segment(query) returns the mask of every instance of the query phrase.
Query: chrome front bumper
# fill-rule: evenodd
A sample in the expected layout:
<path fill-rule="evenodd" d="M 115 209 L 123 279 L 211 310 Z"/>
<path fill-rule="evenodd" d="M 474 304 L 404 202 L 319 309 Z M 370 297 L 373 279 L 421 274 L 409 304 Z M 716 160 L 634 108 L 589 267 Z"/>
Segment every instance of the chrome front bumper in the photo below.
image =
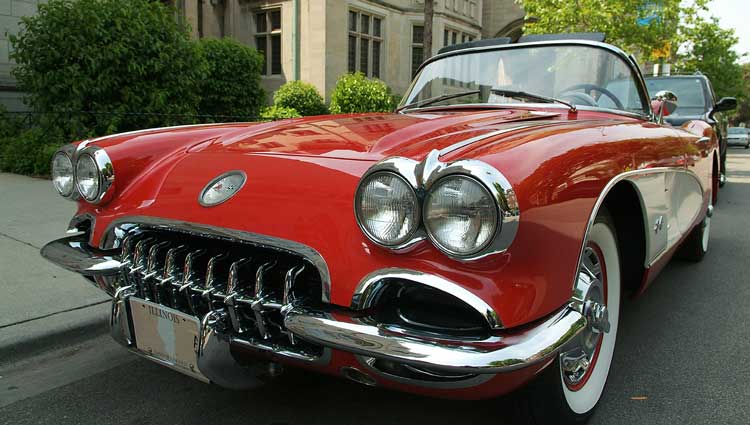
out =
<path fill-rule="evenodd" d="M 493 374 L 508 372 L 536 364 L 559 352 L 562 347 L 586 326 L 587 320 L 579 311 L 567 306 L 535 324 L 512 329 L 501 330 L 483 340 L 442 339 L 426 335 L 417 335 L 361 320 L 361 311 L 331 305 L 326 311 L 296 306 L 287 309 L 284 314 L 284 326 L 295 336 L 330 349 L 336 349 L 355 354 L 450 373 Z M 93 279 L 97 285 L 113 296 L 112 313 L 110 323 L 113 338 L 126 347 L 135 350 L 127 313 L 127 298 L 133 293 L 126 287 L 120 288 L 110 285 L 117 280 L 107 278 L 118 274 L 122 266 L 115 254 L 91 248 L 82 234 L 50 242 L 41 251 L 43 256 L 54 263 Z M 242 341 L 216 325 L 219 313 L 213 312 L 202 318 L 202 335 L 198 349 L 200 371 L 213 382 L 229 388 L 249 388 L 263 379 L 268 363 L 250 367 L 238 363 L 230 352 L 231 345 L 243 345 Z M 292 353 L 279 352 L 272 346 L 265 347 L 254 344 L 251 348 L 270 355 L 275 359 L 306 360 L 294 357 Z"/>

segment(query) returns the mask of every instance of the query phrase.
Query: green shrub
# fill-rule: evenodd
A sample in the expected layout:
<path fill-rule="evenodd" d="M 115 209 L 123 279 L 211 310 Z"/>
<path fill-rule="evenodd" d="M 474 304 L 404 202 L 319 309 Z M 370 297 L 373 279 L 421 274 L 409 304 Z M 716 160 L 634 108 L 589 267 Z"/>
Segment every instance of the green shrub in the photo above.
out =
<path fill-rule="evenodd" d="M 247 117 L 253 118 L 257 117 L 265 101 L 265 93 L 261 86 L 261 72 L 264 62 L 263 56 L 259 54 L 256 50 L 227 37 L 226 39 L 205 39 L 198 42 L 199 49 L 208 66 L 208 74 L 201 84 L 200 92 L 201 98 L 199 109 L 201 114 Z"/>
<path fill-rule="evenodd" d="M 33 128 L 24 131 L 17 135 L 0 138 L 0 171 L 29 175 L 44 176 L 49 176 L 52 156 L 59 146 L 65 143 L 61 134 L 56 134 L 37 128 Z"/>
<path fill-rule="evenodd" d="M 330 107 L 331 113 L 337 114 L 342 113 L 381 112 L 387 112 L 392 111 L 394 107 L 391 96 L 390 90 L 386 84 L 379 80 L 366 78 L 362 73 L 357 73 L 353 74 L 346 74 L 339 79 L 332 93 Z"/>
<path fill-rule="evenodd" d="M 260 116 L 261 120 L 268 121 L 273 121 L 277 120 L 293 118 L 298 118 L 302 116 L 295 109 L 278 106 L 274 105 L 263 109 Z"/>
<path fill-rule="evenodd" d="M 274 94 L 274 105 L 280 107 L 289 108 L 293 108 L 303 116 L 321 115 L 327 113 L 327 109 L 323 98 L 312 84 L 307 83 L 300 81 L 289 81 L 280 87 Z"/>
<path fill-rule="evenodd" d="M 13 71 L 21 90 L 29 93 L 28 102 L 36 112 L 106 111 L 106 114 L 76 114 L 61 123 L 64 135 L 70 139 L 115 132 L 185 122 L 184 114 L 195 114 L 200 100 L 199 82 L 205 77 L 206 65 L 194 43 L 190 41 L 186 26 L 178 23 L 171 8 L 152 0 L 51 0 L 45 4 L 39 4 L 38 15 L 22 18 L 19 34 L 9 37 L 13 46 L 11 56 L 18 66 Z"/>

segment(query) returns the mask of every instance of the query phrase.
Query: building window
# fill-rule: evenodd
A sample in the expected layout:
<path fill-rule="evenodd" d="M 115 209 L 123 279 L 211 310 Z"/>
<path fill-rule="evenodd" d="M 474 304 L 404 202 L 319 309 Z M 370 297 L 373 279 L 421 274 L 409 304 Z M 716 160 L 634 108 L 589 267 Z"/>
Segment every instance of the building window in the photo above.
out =
<path fill-rule="evenodd" d="M 256 27 L 255 36 L 256 47 L 259 53 L 263 56 L 265 62 L 263 73 L 265 75 L 279 75 L 282 73 L 281 54 L 281 9 L 271 9 L 255 12 L 255 23 Z"/>
<path fill-rule="evenodd" d="M 380 78 L 381 72 L 382 22 L 382 18 L 355 11 L 350 11 L 349 16 L 348 29 L 349 33 L 348 44 L 348 71 L 353 73 L 359 71 L 370 77 Z"/>
<path fill-rule="evenodd" d="M 475 36 L 473 35 L 454 30 L 449 29 L 445 29 L 444 32 L 443 43 L 443 47 L 457 44 L 470 42 L 475 40 Z"/>
<path fill-rule="evenodd" d="M 411 62 L 411 69 L 412 77 L 414 77 L 419 67 L 424 60 L 424 26 L 420 25 L 414 25 L 412 28 L 412 39 Z"/>

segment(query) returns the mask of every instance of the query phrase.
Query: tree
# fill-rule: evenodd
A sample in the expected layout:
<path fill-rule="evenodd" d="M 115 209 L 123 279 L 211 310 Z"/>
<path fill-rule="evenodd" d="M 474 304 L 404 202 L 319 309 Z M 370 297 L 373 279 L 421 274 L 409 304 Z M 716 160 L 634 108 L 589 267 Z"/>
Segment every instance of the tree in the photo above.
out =
<path fill-rule="evenodd" d="M 434 13 L 434 4 L 433 0 L 425 0 L 424 11 L 424 30 L 423 51 L 423 55 L 425 60 L 432 56 L 433 23 Z"/>
<path fill-rule="evenodd" d="M 61 129 L 68 140 L 132 129 L 152 127 L 180 122 L 182 114 L 195 114 L 199 100 L 199 83 L 205 74 L 205 62 L 190 39 L 186 27 L 176 22 L 172 11 L 161 3 L 148 0 L 51 0 L 38 6 L 38 15 L 22 18 L 19 35 L 9 37 L 13 47 L 11 56 L 18 65 L 13 71 L 21 90 L 27 92 L 29 105 L 49 121 L 41 125 Z"/>
<path fill-rule="evenodd" d="M 681 20 L 685 16 L 692 15 L 705 7 L 706 0 L 696 0 L 690 4 L 679 0 L 556 0 L 515 0 L 522 5 L 528 16 L 538 19 L 533 22 L 526 22 L 524 33 L 535 34 L 572 32 L 604 32 L 607 36 L 607 41 L 628 51 L 639 53 L 642 61 L 656 59 L 659 53 L 669 50 L 678 40 L 678 32 Z"/>
<path fill-rule="evenodd" d="M 201 81 L 200 88 L 201 100 L 199 106 L 200 114 L 216 115 L 218 120 L 225 121 L 235 117 L 246 120 L 251 120 L 259 115 L 261 108 L 265 102 L 265 93 L 261 86 L 261 72 L 264 62 L 263 56 L 254 49 L 233 39 L 226 38 L 222 39 L 203 39 L 198 42 L 198 48 L 208 67 L 208 75 Z"/>
<path fill-rule="evenodd" d="M 742 67 L 738 64 L 740 57 L 732 48 L 739 40 L 732 29 L 724 29 L 720 27 L 718 20 L 714 17 L 707 19 L 697 16 L 688 16 L 682 26 L 679 35 L 681 48 L 676 57 L 676 69 L 680 72 L 694 72 L 699 71 L 708 76 L 718 97 L 731 96 L 736 97 L 742 95 L 743 77 Z"/>

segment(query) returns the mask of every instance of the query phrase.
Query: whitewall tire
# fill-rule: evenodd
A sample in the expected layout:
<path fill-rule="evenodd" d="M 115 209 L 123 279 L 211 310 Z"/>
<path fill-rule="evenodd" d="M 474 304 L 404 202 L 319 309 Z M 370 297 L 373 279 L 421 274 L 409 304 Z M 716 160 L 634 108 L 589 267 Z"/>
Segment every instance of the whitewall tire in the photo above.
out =
<path fill-rule="evenodd" d="M 562 348 L 558 356 L 528 388 L 523 396 L 526 409 L 524 422 L 536 424 L 571 424 L 585 422 L 593 413 L 604 391 L 614 355 L 620 314 L 621 282 L 620 259 L 614 223 L 606 211 L 602 209 L 589 232 L 582 260 L 578 270 L 579 288 L 587 288 L 573 296 L 581 304 L 588 323 L 585 329 Z"/>

